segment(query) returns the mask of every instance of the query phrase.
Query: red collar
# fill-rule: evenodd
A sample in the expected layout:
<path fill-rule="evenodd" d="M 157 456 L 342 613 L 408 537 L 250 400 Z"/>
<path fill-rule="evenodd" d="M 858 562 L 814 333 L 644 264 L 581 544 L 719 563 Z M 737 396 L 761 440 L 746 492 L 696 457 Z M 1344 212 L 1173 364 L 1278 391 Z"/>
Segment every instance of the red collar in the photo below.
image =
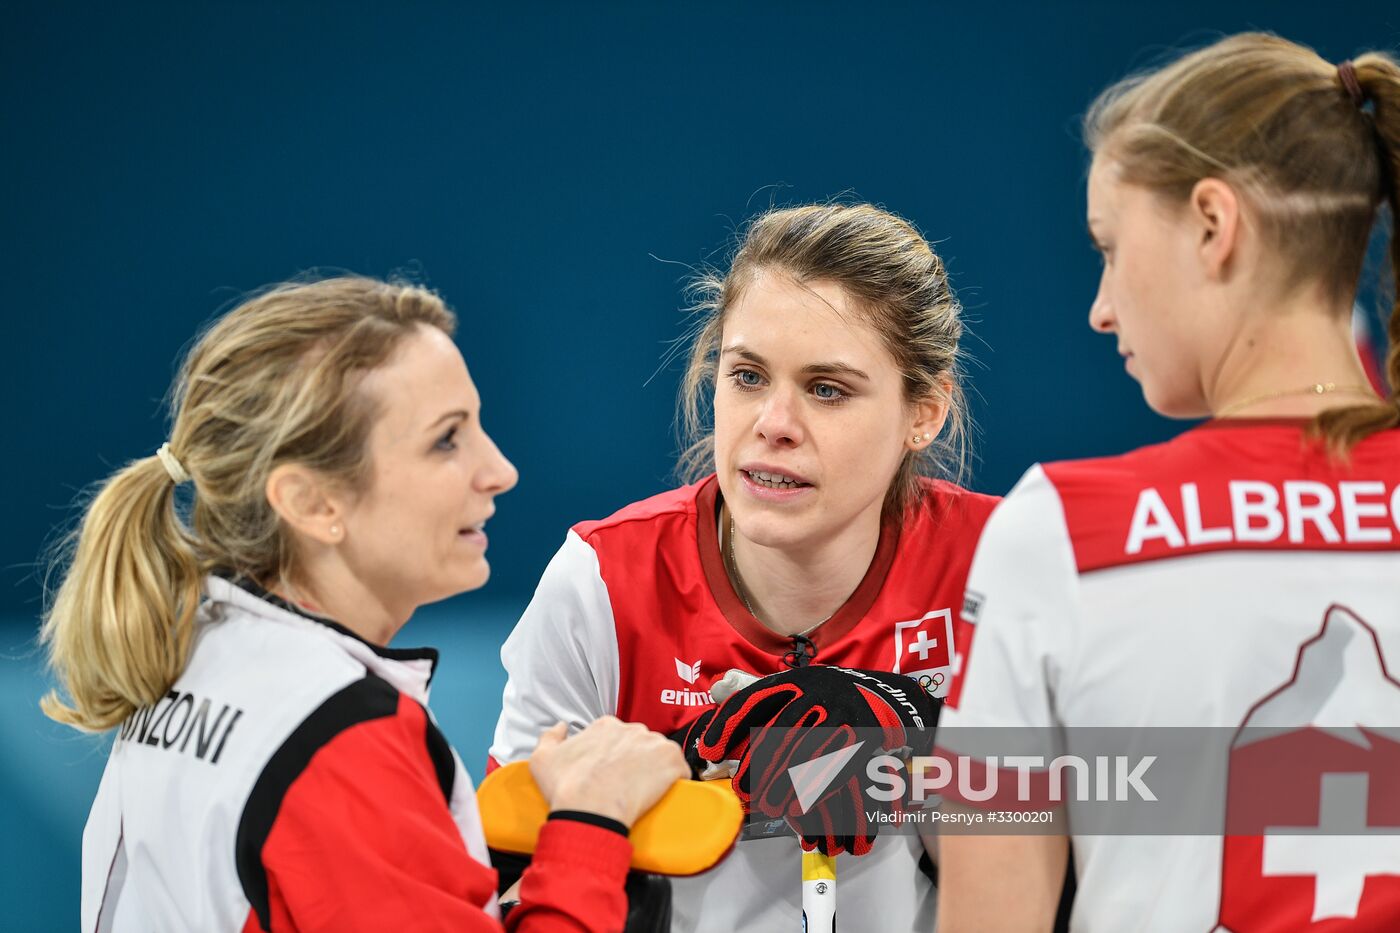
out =
<path fill-rule="evenodd" d="M 774 633 L 755 618 L 735 591 L 726 569 L 720 548 L 716 518 L 720 499 L 717 478 L 712 475 L 702 482 L 696 496 L 698 548 L 702 567 L 711 593 L 722 614 L 734 629 L 751 644 L 767 652 L 780 656 L 793 649 L 793 638 Z M 845 636 L 869 611 L 878 596 L 893 562 L 901 533 L 897 523 L 884 519 L 873 559 L 858 587 L 830 619 L 807 636 L 817 648 L 820 659 L 821 650 Z"/>

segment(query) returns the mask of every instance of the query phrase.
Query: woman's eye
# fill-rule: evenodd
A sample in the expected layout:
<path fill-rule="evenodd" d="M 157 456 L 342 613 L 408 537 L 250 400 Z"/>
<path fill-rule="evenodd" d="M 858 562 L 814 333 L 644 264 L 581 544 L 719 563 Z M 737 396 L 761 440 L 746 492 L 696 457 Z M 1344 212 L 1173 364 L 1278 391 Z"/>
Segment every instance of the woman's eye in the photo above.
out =
<path fill-rule="evenodd" d="M 814 395 L 820 400 L 826 402 L 840 401 L 847 398 L 846 393 L 836 386 L 826 383 L 817 383 L 812 390 Z"/>
<path fill-rule="evenodd" d="M 751 389 L 759 387 L 762 383 L 762 378 L 757 372 L 750 370 L 735 370 L 730 373 L 730 378 L 740 387 L 746 389 Z"/>
<path fill-rule="evenodd" d="M 456 450 L 455 438 L 457 431 L 457 427 L 453 426 L 435 443 L 435 449 L 445 451 L 451 451 Z"/>

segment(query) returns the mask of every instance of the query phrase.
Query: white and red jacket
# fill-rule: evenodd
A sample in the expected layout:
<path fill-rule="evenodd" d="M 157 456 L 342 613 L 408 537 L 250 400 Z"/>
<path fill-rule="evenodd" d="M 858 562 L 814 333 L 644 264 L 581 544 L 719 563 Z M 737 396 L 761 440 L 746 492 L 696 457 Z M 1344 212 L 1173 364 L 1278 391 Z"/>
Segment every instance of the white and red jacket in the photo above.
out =
<path fill-rule="evenodd" d="M 1210 421 L 1169 442 L 1115 457 L 1033 467 L 993 514 L 976 551 L 957 640 L 960 667 L 939 723 L 939 745 L 955 755 L 964 727 L 1195 727 L 1230 737 L 1228 774 L 1203 769 L 1196 811 L 1218 815 L 1229 835 L 1075 835 L 1072 842 L 1079 883 L 1070 927 L 1077 931 L 1392 931 L 1400 929 L 1400 559 L 1400 431 L 1387 431 L 1361 442 L 1345 462 L 1329 458 L 1295 420 Z M 1345 800 L 1334 791 L 1358 787 L 1370 790 Z M 1252 771 L 1264 759 L 1272 766 L 1262 779 Z"/>
<path fill-rule="evenodd" d="M 164 699 L 132 715 L 118 731 L 83 837 L 82 930 L 87 931 L 261 931 L 500 931 L 495 872 L 489 865 L 471 780 L 425 708 L 437 653 L 431 649 L 390 649 L 369 644 L 332 621 L 308 615 L 256 588 L 208 577 L 190 662 Z M 522 887 L 522 909 L 510 915 L 510 929 L 536 931 L 620 930 L 627 910 L 622 888 L 632 849 L 623 834 L 583 822 L 551 820 Z"/>
<path fill-rule="evenodd" d="M 501 652 L 509 678 L 491 755 L 493 764 L 519 760 L 532 749 L 542 731 L 561 720 L 578 729 L 605 713 L 669 734 L 713 704 L 706 687 L 731 667 L 761 674 L 782 670 L 795 641 L 772 633 L 753 617 L 730 584 L 719 547 L 717 480 L 711 478 L 632 504 L 607 519 L 575 525 L 545 571 L 533 599 Z M 977 537 L 996 500 L 943 482 L 925 481 L 923 503 L 900 523 L 886 522 L 867 574 L 847 602 L 809 637 L 816 648 L 815 663 L 899 672 L 921 679 L 939 696 L 947 687 L 953 614 L 961 604 L 966 574 Z M 673 882 L 673 929 L 679 931 L 793 930 L 801 921 L 800 848 L 791 837 L 744 841 L 713 871 Z M 843 929 L 921 932 L 933 928 L 934 888 L 917 867 L 923 847 L 916 836 L 879 836 L 870 854 L 840 860 L 840 898 Z"/>

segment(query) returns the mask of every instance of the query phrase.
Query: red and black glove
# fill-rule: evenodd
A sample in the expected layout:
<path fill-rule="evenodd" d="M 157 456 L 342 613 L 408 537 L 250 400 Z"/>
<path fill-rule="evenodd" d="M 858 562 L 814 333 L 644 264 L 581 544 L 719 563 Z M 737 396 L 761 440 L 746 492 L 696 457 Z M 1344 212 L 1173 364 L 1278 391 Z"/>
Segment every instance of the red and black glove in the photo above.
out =
<path fill-rule="evenodd" d="M 861 856 L 870 850 L 878 825 L 866 819 L 868 810 L 889 810 L 890 803 L 864 797 L 867 763 L 878 753 L 908 746 L 916 755 L 929 752 L 940 702 L 928 695 L 916 681 L 898 674 L 827 666 L 807 666 L 766 676 L 729 697 L 711 716 L 702 715 L 679 736 L 693 765 L 738 760 L 732 783 L 747 811 L 772 819 L 784 818 L 801 837 L 804 848 L 816 848 L 829 855 L 846 852 Z M 790 768 L 859 744 L 860 748 L 837 771 L 815 800 L 803 802 L 791 780 Z M 876 730 L 879 738 L 867 732 L 860 735 L 855 730 Z"/>
<path fill-rule="evenodd" d="M 708 727 L 715 717 L 717 708 L 712 708 L 700 713 L 697 717 L 670 734 L 669 738 L 681 746 L 687 763 L 690 767 L 692 779 L 700 779 L 710 763 L 700 757 L 697 748 L 700 737 Z"/>

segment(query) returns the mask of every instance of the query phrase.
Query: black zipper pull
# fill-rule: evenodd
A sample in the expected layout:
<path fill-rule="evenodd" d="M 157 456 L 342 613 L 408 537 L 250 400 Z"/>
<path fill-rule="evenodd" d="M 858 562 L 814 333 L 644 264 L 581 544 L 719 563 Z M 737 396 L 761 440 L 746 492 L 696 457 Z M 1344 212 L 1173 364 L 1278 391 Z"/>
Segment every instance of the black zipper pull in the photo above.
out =
<path fill-rule="evenodd" d="M 793 648 L 783 656 L 783 662 L 790 668 L 798 668 L 809 666 L 817 654 L 817 648 L 811 640 L 803 635 L 799 634 L 792 636 Z"/>

